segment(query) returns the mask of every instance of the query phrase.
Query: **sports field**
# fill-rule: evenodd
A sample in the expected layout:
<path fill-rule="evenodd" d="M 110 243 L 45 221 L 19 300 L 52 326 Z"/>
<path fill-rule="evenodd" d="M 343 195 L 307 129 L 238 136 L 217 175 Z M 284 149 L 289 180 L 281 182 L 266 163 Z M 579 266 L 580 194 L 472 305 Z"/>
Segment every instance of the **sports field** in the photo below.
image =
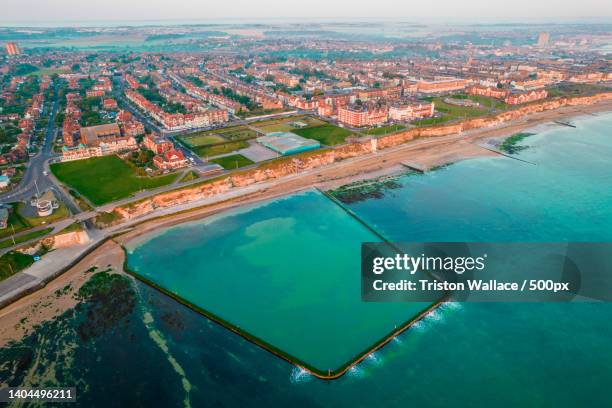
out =
<path fill-rule="evenodd" d="M 331 146 L 344 143 L 346 138 L 352 134 L 352 131 L 329 124 L 325 124 L 325 125 L 300 129 L 292 130 L 292 132 L 300 136 L 318 141 L 324 145 Z"/>
<path fill-rule="evenodd" d="M 227 140 L 220 136 L 213 134 L 207 134 L 199 135 L 182 137 L 181 139 L 190 146 L 195 147 L 204 146 L 226 142 Z"/>
<path fill-rule="evenodd" d="M 231 127 L 195 133 L 177 137 L 177 139 L 190 148 L 194 148 L 219 144 L 236 141 L 252 139 L 258 136 L 257 132 L 245 126 L 235 126 Z"/>
<path fill-rule="evenodd" d="M 303 115 L 305 116 L 297 116 L 275 119 L 271 119 L 253 123 L 251 125 L 264 133 L 283 132 L 290 132 L 299 129 L 323 125 L 327 123 L 314 117 Z"/>
<path fill-rule="evenodd" d="M 235 126 L 231 127 L 196 133 L 177 137 L 180 142 L 199 156 L 204 157 L 209 157 L 229 153 L 249 146 L 247 140 L 255 138 L 260 135 L 257 132 L 245 126 Z"/>
<path fill-rule="evenodd" d="M 176 179 L 177 173 L 154 177 L 139 177 L 127 163 L 117 156 L 112 155 L 62 163 L 55 163 L 51 165 L 51 172 L 63 183 L 75 190 L 88 199 L 95 205 L 102 205 L 110 202 L 129 197 L 136 192 L 143 190 L 153 189 L 170 184 Z"/>

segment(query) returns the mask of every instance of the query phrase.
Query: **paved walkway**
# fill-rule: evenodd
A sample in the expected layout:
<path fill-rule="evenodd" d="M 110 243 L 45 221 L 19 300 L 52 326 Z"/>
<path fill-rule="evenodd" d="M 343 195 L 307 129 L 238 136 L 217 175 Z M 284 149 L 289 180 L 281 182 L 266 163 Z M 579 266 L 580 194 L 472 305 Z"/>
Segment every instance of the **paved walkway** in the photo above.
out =
<path fill-rule="evenodd" d="M 5 306 L 27 293 L 42 287 L 49 281 L 56 277 L 75 264 L 94 247 L 100 244 L 106 238 L 102 233 L 97 236 L 94 236 L 89 243 L 54 250 L 52 256 L 45 256 L 40 260 L 25 270 L 18 273 L 1 282 L 0 283 L 0 308 Z"/>

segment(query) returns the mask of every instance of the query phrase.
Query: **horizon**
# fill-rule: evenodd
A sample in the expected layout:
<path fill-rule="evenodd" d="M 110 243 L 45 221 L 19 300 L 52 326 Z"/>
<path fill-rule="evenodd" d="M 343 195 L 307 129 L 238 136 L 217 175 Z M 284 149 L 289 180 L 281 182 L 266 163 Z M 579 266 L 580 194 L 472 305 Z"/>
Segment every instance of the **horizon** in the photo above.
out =
<path fill-rule="evenodd" d="M 500 23 L 529 24 L 561 22 L 568 24 L 579 22 L 590 23 L 594 21 L 612 23 L 612 6 L 596 0 L 586 0 L 580 3 L 559 4 L 553 0 L 545 0 L 534 4 L 528 0 L 516 0 L 510 9 L 506 3 L 481 0 L 469 0 L 460 4 L 450 1 L 445 1 L 437 5 L 436 9 L 420 4 L 396 4 L 391 0 L 380 0 L 374 8 L 370 2 L 339 0 L 331 4 L 322 0 L 313 0 L 309 2 L 270 0 L 259 0 L 255 2 L 237 0 L 231 4 L 217 4 L 213 7 L 195 0 L 178 0 L 170 4 L 161 0 L 134 0 L 127 2 L 119 0 L 109 0 L 101 4 L 74 3 L 69 0 L 54 0 L 42 5 L 35 0 L 7 0 L 0 21 L 0 25 L 33 24 L 84 26 L 95 24 L 118 24 L 125 23 L 140 24 L 151 22 L 194 22 L 192 23 L 218 21 L 241 24 L 284 21 L 291 22 L 375 21 L 398 21 L 420 23 L 465 24 L 486 22 L 491 24 Z"/>
<path fill-rule="evenodd" d="M 394 17 L 384 17 L 368 18 L 364 17 L 336 18 L 312 18 L 306 19 L 277 17 L 279 18 L 225 18 L 203 19 L 143 19 L 115 20 L 111 19 L 97 20 L 29 20 L 0 21 L 0 29 L 15 28 L 109 28 L 132 27 L 161 27 L 184 26 L 273 25 L 280 25 L 295 24 L 298 20 L 300 25 L 307 24 L 356 24 L 361 22 L 376 23 L 421 25 L 426 26 L 449 26 L 464 27 L 510 26 L 521 27 L 588 25 L 612 25 L 612 17 L 585 17 L 563 20 L 546 20 L 538 19 L 517 21 L 511 20 L 501 20 L 435 19 L 419 21 Z"/>

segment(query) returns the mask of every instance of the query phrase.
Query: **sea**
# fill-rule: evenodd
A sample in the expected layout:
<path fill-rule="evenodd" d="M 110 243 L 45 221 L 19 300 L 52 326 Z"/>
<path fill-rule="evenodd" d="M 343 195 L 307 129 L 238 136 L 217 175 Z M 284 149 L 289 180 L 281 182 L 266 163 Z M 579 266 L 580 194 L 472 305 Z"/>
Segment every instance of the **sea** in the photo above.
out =
<path fill-rule="evenodd" d="M 446 407 L 450 406 L 497 407 L 609 407 L 612 397 L 612 305 L 605 303 L 446 303 L 335 381 L 320 380 L 136 279 L 99 270 L 76 296 L 81 300 L 77 307 L 32 329 L 25 337 L 0 349 L 0 383 L 15 386 L 72 386 L 77 388 L 77 406 L 218 407 L 283 406 L 306 407 Z M 424 174 L 409 173 L 382 184 L 376 192 L 344 203 L 368 228 L 393 241 L 565 242 L 612 242 L 612 114 L 599 113 L 571 119 L 576 128 L 549 124 L 521 141 L 514 158 L 501 156 L 464 160 Z M 268 202 L 261 207 L 248 208 L 228 220 L 246 220 L 240 250 L 270 251 L 258 234 L 300 234 L 310 218 L 317 226 L 318 209 L 289 216 Z M 214 236 L 222 229 L 238 228 L 231 223 L 213 222 L 204 225 L 180 226 L 151 238 L 160 241 L 164 236 L 195 246 L 203 244 L 188 228 L 200 228 L 200 234 Z M 245 264 L 230 260 L 236 250 L 206 238 L 205 256 L 211 258 L 231 255 L 227 262 L 212 261 L 220 278 Z M 176 250 L 177 262 L 163 265 L 171 272 L 182 273 L 181 251 Z M 251 258 L 258 268 L 266 268 L 265 258 Z M 286 266 L 287 280 L 295 270 L 306 273 L 303 268 Z M 305 236 L 315 257 L 317 241 Z M 342 248 L 342 237 L 332 235 L 338 244 Z M 275 268 L 275 280 L 283 280 Z M 281 215 L 284 221 L 270 224 Z M 322 239 L 320 245 L 335 245 Z M 300 196 L 292 198 L 299 206 Z"/>

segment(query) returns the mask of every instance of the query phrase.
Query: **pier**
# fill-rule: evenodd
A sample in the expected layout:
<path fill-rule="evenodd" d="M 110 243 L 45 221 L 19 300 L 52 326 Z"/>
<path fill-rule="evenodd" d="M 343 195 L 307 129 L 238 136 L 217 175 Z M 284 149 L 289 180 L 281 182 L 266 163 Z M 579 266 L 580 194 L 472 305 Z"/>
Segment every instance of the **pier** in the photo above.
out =
<path fill-rule="evenodd" d="M 533 165 L 537 165 L 537 164 L 514 156 L 503 152 L 499 150 L 485 145 L 479 144 L 478 145 L 478 146 L 484 149 L 494 153 L 508 158 L 526 163 Z"/>
<path fill-rule="evenodd" d="M 554 123 L 564 126 L 570 127 L 572 128 L 576 128 L 576 125 L 574 125 L 568 122 L 554 121 Z"/>
<path fill-rule="evenodd" d="M 400 164 L 408 169 L 422 173 L 424 173 L 430 170 L 430 167 L 417 163 L 408 161 L 404 161 L 400 162 Z"/>

